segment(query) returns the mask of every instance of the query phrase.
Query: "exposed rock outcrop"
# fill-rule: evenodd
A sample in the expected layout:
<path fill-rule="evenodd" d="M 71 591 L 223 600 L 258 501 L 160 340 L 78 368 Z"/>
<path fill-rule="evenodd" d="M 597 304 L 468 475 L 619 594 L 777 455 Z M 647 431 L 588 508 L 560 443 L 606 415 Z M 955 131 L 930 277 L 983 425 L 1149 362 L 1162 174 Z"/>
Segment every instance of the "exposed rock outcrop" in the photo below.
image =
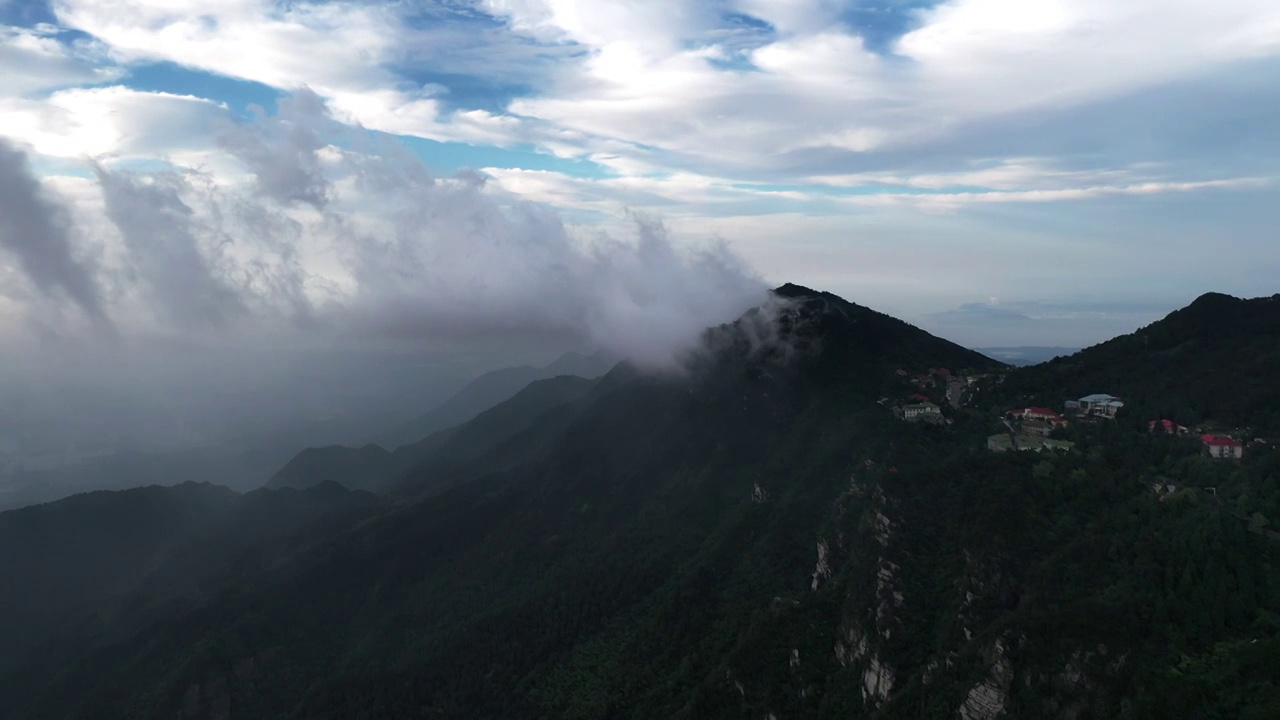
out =
<path fill-rule="evenodd" d="M 1005 654 L 1005 649 L 1001 641 L 997 641 L 992 651 L 996 658 L 988 676 L 972 688 L 958 710 L 961 720 L 994 720 L 1004 712 L 1008 702 L 1009 691 L 1013 678 L 1012 668 Z"/>
<path fill-rule="evenodd" d="M 830 578 L 832 574 L 832 570 L 829 561 L 830 549 L 826 540 L 819 540 L 817 544 L 817 553 L 818 557 L 812 577 L 811 589 L 815 591 L 819 589 L 821 583 Z"/>

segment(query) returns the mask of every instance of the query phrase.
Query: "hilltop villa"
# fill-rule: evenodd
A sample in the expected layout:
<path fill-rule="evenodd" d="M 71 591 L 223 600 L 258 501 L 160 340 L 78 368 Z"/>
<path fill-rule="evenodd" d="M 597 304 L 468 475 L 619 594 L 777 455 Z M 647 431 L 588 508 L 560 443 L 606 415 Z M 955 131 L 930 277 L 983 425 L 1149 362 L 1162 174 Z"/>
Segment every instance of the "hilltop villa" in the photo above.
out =
<path fill-rule="evenodd" d="M 1075 405 L 1082 414 L 1109 417 L 1114 417 L 1120 408 L 1124 408 L 1124 403 L 1117 397 L 1106 394 L 1092 394 L 1079 399 Z"/>
<path fill-rule="evenodd" d="M 1243 443 L 1235 438 L 1210 434 L 1201 435 L 1201 440 L 1207 453 L 1213 458 L 1226 459 L 1240 459 L 1243 454 Z"/>
<path fill-rule="evenodd" d="M 941 422 L 943 417 L 939 406 L 929 402 L 924 402 L 916 404 L 906 405 L 902 409 L 902 415 L 905 420 L 913 422 L 919 421 L 932 422 Z"/>

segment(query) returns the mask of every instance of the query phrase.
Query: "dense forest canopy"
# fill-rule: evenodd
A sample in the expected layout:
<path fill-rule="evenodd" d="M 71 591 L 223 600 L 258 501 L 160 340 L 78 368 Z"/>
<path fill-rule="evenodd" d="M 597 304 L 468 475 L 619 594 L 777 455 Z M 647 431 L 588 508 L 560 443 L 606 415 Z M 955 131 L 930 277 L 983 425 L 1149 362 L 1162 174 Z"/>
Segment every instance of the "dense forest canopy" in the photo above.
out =
<path fill-rule="evenodd" d="M 0 680 L 0 717 L 185 718 L 938 718 L 1275 718 L 1280 709 L 1280 456 L 1274 446 L 1250 442 L 1241 461 L 1210 460 L 1195 437 L 1148 432 L 1147 416 L 1271 431 L 1280 383 L 1280 302 L 1208 296 L 1141 331 L 1041 366 L 1014 370 L 879 313 L 824 293 L 787 285 L 772 304 L 710 331 L 684 373 L 646 373 L 623 364 L 596 381 L 550 380 L 440 436 L 378 496 L 325 482 L 306 490 L 274 489 L 244 495 L 196 484 L 92 495 L 0 515 L 3 547 L 58 536 L 36 555 L 4 567 L 12 582 L 4 617 L 31 617 L 40 603 L 45 635 L 30 634 Z M 1062 399 L 1107 391 L 1127 400 L 1121 416 L 1053 431 L 1075 443 L 1070 451 L 990 452 L 987 437 L 1005 431 L 1004 411 L 1032 401 L 1062 410 Z M 121 581 L 111 596 L 70 607 L 47 606 L 34 592 L 84 595 L 106 567 Z M 892 412 L 917 394 L 942 406 L 945 423 L 909 423 Z M 386 462 L 386 452 L 367 450 L 356 461 Z M 85 567 L 63 567 L 79 554 Z"/>
<path fill-rule="evenodd" d="M 1008 390 L 1061 406 L 1061 401 L 1095 393 L 1107 393 L 1125 398 L 1128 414 L 1136 423 L 1164 417 L 1187 426 L 1211 422 L 1225 428 L 1247 429 L 1262 437 L 1280 437 L 1280 295 L 1245 300 L 1212 292 L 1149 326 L 1074 354 L 1010 374 Z"/>

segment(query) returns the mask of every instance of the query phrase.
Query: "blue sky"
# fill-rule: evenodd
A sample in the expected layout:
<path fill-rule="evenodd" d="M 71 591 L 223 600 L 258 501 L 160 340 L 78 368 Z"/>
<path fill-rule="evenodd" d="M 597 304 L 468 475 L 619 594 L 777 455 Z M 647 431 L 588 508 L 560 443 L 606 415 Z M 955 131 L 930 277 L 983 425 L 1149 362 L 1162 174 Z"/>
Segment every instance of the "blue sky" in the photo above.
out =
<path fill-rule="evenodd" d="M 201 243 L 201 263 L 243 278 L 248 267 L 303 263 L 307 298 L 372 281 L 323 239 L 340 211 L 349 227 L 374 226 L 406 209 L 389 210 L 365 173 L 372 163 L 412 159 L 437 179 L 484 177 L 483 193 L 504 207 L 536 207 L 551 213 L 575 236 L 628 237 L 635 215 L 660 218 L 681 248 L 721 238 L 768 282 L 818 285 L 970 345 L 1085 345 L 1134 329 L 1210 290 L 1251 296 L 1279 292 L 1276 184 L 1280 154 L 1280 7 L 1272 0 L 950 0 L 654 0 L 445 0 L 411 3 L 85 0 L 0 0 L 0 66 L 18 69 L 0 78 L 0 135 L 23 150 L 47 190 L 87 227 L 109 207 L 93 167 L 143 174 L 197 172 L 214 188 L 277 187 L 324 171 L 320 196 L 295 187 L 269 209 L 300 224 L 295 246 Z M 110 268 L 122 233 L 114 231 L 73 236 L 76 252 Z M 295 174 L 257 160 L 266 152 L 254 142 L 290 149 Z M 119 279 L 102 279 L 107 301 L 142 302 Z M 315 94 L 311 115 L 283 119 L 282 102 Z M 300 128 L 321 137 L 320 145 L 298 145 Z M 11 316 L 28 300 L 8 297 Z"/>

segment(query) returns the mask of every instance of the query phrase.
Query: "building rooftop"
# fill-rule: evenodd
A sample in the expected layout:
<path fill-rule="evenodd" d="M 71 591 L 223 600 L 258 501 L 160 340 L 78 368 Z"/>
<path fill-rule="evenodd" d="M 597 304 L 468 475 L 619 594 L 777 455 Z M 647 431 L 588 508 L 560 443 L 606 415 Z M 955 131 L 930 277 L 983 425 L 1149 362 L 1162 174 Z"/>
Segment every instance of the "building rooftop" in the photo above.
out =
<path fill-rule="evenodd" d="M 1106 394 L 1093 394 L 1080 398 L 1079 402 L 1084 403 L 1107 403 L 1120 400 L 1117 397 Z"/>
<path fill-rule="evenodd" d="M 912 409 L 917 409 L 935 411 L 939 411 L 940 407 L 937 405 L 930 402 L 923 402 L 903 406 L 903 410 Z"/>

